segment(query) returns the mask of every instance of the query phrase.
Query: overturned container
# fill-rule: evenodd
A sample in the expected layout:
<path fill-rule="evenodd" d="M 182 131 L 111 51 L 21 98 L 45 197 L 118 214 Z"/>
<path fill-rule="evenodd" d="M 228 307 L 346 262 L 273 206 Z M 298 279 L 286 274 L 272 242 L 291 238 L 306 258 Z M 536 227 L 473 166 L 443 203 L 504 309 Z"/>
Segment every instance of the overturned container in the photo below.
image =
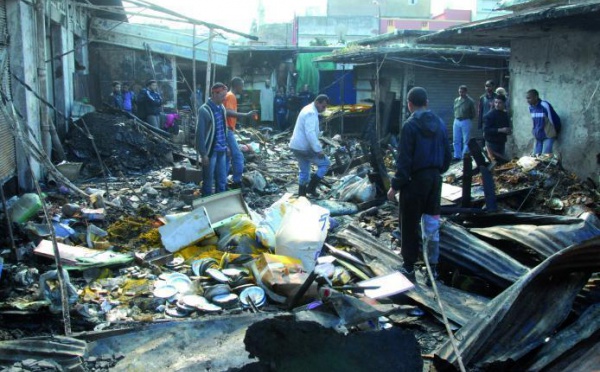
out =
<path fill-rule="evenodd" d="M 158 228 L 161 236 L 161 240 L 166 250 L 170 252 L 176 252 L 187 246 L 204 238 L 213 236 L 215 234 L 206 210 L 203 206 L 188 213 L 179 215 L 173 218 L 166 217 L 169 222 L 165 225 Z"/>

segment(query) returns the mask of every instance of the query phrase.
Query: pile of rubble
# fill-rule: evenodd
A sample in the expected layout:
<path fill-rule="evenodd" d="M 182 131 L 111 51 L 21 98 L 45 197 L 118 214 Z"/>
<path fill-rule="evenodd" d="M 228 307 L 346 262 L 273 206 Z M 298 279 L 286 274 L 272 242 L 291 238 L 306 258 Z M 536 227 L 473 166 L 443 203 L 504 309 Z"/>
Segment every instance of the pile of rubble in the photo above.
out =
<path fill-rule="evenodd" d="M 70 150 L 82 162 L 108 168 L 112 176 L 90 179 L 99 172 L 90 165 L 76 185 L 90 196 L 85 197 L 62 184 L 49 184 L 42 195 L 14 197 L 3 215 L 14 217 L 10 232 L 3 223 L 4 266 L 0 279 L 1 354 L 0 363 L 24 369 L 25 359 L 52 359 L 64 367 L 85 358 L 88 368 L 97 368 L 107 355 L 123 354 L 105 361 L 121 369 L 136 368 L 140 359 L 153 360 L 158 369 L 175 365 L 191 367 L 194 359 L 181 357 L 200 347 L 211 357 L 195 367 L 240 368 L 248 364 L 248 351 L 263 363 L 289 369 L 302 358 L 289 347 L 285 359 L 271 348 L 279 344 L 304 345 L 307 337 L 337 344 L 355 339 L 358 345 L 370 344 L 382 357 L 381 370 L 402 370 L 382 345 L 399 329 L 405 330 L 392 337 L 403 345 L 404 370 L 418 370 L 425 363 L 459 365 L 459 360 L 470 368 L 540 368 L 558 365 L 568 368 L 579 363 L 568 355 L 589 355 L 600 342 L 600 325 L 596 321 L 586 333 L 572 333 L 595 315 L 600 292 L 598 286 L 600 229 L 598 188 L 591 181 L 581 182 L 561 167 L 558 158 L 523 158 L 489 168 L 494 183 L 493 196 L 500 207 L 491 210 L 483 206 L 491 198 L 482 173 L 472 176 L 468 209 L 463 203 L 463 164 L 455 164 L 445 175 L 441 253 L 439 294 L 425 284 L 426 269 L 423 263 L 414 283 L 397 272 L 402 263 L 398 250 L 398 206 L 385 200 L 389 172 L 393 171 L 393 149 L 378 149 L 356 138 L 322 138 L 334 165 L 320 187 L 321 200 L 296 199 L 297 164 L 287 146 L 289 132 L 273 135 L 271 130 L 247 128 L 238 132 L 247 163 L 243 189 L 202 198 L 198 189 L 201 172 L 194 167 L 194 152 L 151 134 L 132 119 L 85 115 L 85 126 L 70 137 Z M 231 342 L 226 352 L 239 357 L 217 362 L 216 348 L 186 335 L 201 325 L 214 324 L 206 338 L 221 337 Z M 78 345 L 77 351 L 62 344 L 49 355 L 44 345 L 26 346 L 30 336 L 43 337 L 61 332 L 66 315 L 73 329 L 64 342 Z M 328 366 L 322 347 L 309 349 L 315 356 L 308 364 L 317 369 L 340 370 L 356 351 L 336 350 L 337 367 Z M 444 330 L 444 323 L 459 334 L 459 346 L 456 350 Z M 177 329 L 179 340 L 162 340 L 164 329 Z M 32 319 L 43 314 L 49 320 L 45 329 Z M 167 152 L 175 157 L 176 164 L 163 168 Z M 158 343 L 150 352 L 142 346 L 144 341 Z M 546 338 L 551 336 L 557 346 L 549 351 Z M 87 130 L 94 133 L 95 146 L 89 144 Z M 65 299 L 69 302 L 70 314 L 62 314 Z M 64 269 L 62 287 L 56 262 Z M 290 327 L 299 329 L 292 333 L 281 333 Z M 118 130 L 102 130 L 102 123 Z M 16 206 L 22 206 L 23 213 L 15 215 Z"/>
<path fill-rule="evenodd" d="M 173 157 L 172 153 L 178 149 L 176 145 L 161 136 L 162 132 L 133 117 L 97 112 L 93 112 L 84 115 L 76 121 L 72 125 L 65 142 L 65 149 L 70 161 L 83 163 L 82 176 L 88 178 L 100 177 L 104 174 L 117 176 L 123 173 L 128 174 L 145 172 L 154 169 L 167 166 L 173 163 Z"/>

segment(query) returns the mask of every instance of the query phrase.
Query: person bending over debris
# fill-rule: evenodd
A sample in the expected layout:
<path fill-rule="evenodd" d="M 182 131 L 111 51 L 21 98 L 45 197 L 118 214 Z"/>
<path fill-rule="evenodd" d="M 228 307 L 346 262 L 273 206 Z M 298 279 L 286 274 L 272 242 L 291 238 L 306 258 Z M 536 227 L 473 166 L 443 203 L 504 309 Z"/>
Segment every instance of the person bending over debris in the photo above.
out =
<path fill-rule="evenodd" d="M 316 188 L 329 169 L 330 161 L 324 154 L 318 138 L 319 132 L 319 119 L 318 115 L 325 110 L 329 102 L 328 95 L 320 94 L 314 101 L 303 108 L 298 116 L 292 136 L 289 145 L 290 148 L 298 160 L 299 172 L 299 196 L 304 196 L 310 194 L 318 197 Z M 315 164 L 318 169 L 309 180 L 311 164 Z"/>
<path fill-rule="evenodd" d="M 451 160 L 451 151 L 444 122 L 427 108 L 428 102 L 426 89 L 419 87 L 413 87 L 408 94 L 408 109 L 412 113 L 402 127 L 396 173 L 391 182 L 391 186 L 387 195 L 389 200 L 394 201 L 397 191 L 400 195 L 401 253 L 404 261 L 402 270 L 403 274 L 414 281 L 415 277 L 414 265 L 418 259 L 419 249 L 419 220 L 424 233 L 429 242 L 427 251 L 434 277 L 437 278 L 437 266 L 439 254 L 439 238 L 442 173 L 448 170 Z"/>
<path fill-rule="evenodd" d="M 222 83 L 215 83 L 211 88 L 211 94 L 209 99 L 199 108 L 198 115 L 196 133 L 196 150 L 202 158 L 203 174 L 202 192 L 204 196 L 213 195 L 213 185 L 215 185 L 215 193 L 226 191 L 227 175 L 227 152 L 228 148 L 226 139 L 227 131 L 226 120 L 227 116 L 223 101 L 227 92 L 227 86 Z"/>
<path fill-rule="evenodd" d="M 156 80 L 148 80 L 145 88 L 141 90 L 138 99 L 138 114 L 140 118 L 155 128 L 159 128 L 160 124 L 160 114 L 162 106 L 162 98 L 158 90 L 158 85 Z"/>
<path fill-rule="evenodd" d="M 495 110 L 492 110 L 484 116 L 484 136 L 487 153 L 491 161 L 502 161 L 507 162 L 505 154 L 505 144 L 507 140 L 507 135 L 512 134 L 512 130 L 510 127 L 510 120 L 508 114 L 505 110 L 506 97 L 503 95 L 498 95 L 495 99 Z"/>
<path fill-rule="evenodd" d="M 242 94 L 244 86 L 244 81 L 238 77 L 234 77 L 231 81 L 231 86 L 230 90 L 226 95 L 223 103 L 227 111 L 227 125 L 228 129 L 227 134 L 227 144 L 230 150 L 232 174 L 233 185 L 232 188 L 237 189 L 242 188 L 242 176 L 244 168 L 244 157 L 235 138 L 235 134 L 237 119 L 249 117 L 257 112 L 253 110 L 246 113 L 241 113 L 237 112 L 238 104 L 236 96 Z"/>

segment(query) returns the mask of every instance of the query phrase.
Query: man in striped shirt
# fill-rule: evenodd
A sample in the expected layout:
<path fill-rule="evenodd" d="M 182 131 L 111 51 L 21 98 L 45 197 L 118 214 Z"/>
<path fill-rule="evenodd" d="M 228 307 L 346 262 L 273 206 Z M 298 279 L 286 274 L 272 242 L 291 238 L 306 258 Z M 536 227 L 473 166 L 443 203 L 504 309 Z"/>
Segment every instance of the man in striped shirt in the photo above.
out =
<path fill-rule="evenodd" d="M 198 112 L 198 118 L 196 132 L 196 149 L 202 159 L 203 173 L 202 195 L 207 196 L 213 194 L 213 185 L 216 193 L 226 191 L 227 185 L 227 141 L 226 110 L 222 103 L 227 93 L 227 86 L 222 83 L 215 83 L 211 88 L 211 95 L 208 101 L 201 106 Z"/>

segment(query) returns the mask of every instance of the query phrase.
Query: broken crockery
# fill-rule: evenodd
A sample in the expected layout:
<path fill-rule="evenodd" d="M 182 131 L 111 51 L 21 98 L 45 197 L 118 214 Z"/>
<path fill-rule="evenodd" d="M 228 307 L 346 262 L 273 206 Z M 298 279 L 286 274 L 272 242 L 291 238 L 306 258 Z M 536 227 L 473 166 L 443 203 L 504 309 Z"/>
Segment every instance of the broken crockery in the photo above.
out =
<path fill-rule="evenodd" d="M 183 293 L 182 294 L 190 292 L 192 287 L 192 282 L 186 275 L 178 273 L 171 273 L 166 279 L 166 283 L 167 285 L 175 287 L 179 293 Z"/>
<path fill-rule="evenodd" d="M 153 294 L 155 297 L 160 298 L 169 299 L 176 295 L 178 291 L 176 287 L 172 285 L 163 285 L 154 289 Z"/>
<path fill-rule="evenodd" d="M 212 278 L 217 281 L 223 283 L 228 283 L 229 281 L 229 277 L 219 270 L 211 267 L 206 270 L 206 274 L 207 274 Z"/>
<path fill-rule="evenodd" d="M 266 297 L 265 293 L 263 289 L 257 286 L 253 286 L 247 288 L 242 291 L 239 297 L 241 303 L 244 308 L 252 307 L 252 304 L 258 308 L 262 306 L 266 303 Z"/>
<path fill-rule="evenodd" d="M 216 259 L 212 258 L 208 257 L 210 258 L 204 258 L 197 260 L 194 261 L 191 266 L 192 270 L 195 276 L 204 276 L 208 268 L 214 267 L 218 267 L 218 262 Z"/>
<path fill-rule="evenodd" d="M 230 294 L 217 295 L 212 298 L 212 302 L 216 305 L 221 307 L 225 309 L 231 309 L 237 307 L 239 304 L 239 296 L 233 293 L 228 293 Z"/>

